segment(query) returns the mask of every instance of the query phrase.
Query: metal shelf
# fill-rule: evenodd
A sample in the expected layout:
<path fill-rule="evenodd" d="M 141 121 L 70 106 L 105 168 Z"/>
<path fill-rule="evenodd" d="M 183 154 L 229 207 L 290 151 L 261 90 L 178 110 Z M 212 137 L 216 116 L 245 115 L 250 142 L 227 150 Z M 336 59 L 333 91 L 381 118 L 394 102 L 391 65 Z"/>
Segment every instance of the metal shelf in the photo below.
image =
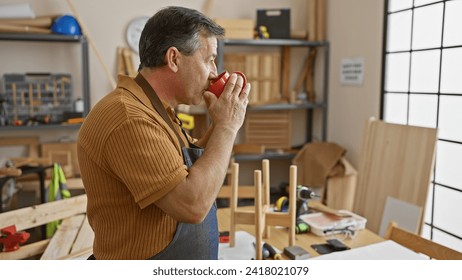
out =
<path fill-rule="evenodd" d="M 313 126 L 313 110 L 321 110 L 322 131 L 321 140 L 326 142 L 327 138 L 327 127 L 328 95 L 329 55 L 330 47 L 329 41 L 311 41 L 292 39 L 225 39 L 227 38 L 218 40 L 217 56 L 216 60 L 218 72 L 223 72 L 225 47 L 232 46 L 269 47 L 302 47 L 309 48 L 318 47 L 323 50 L 323 72 L 322 91 L 319 93 L 322 94 L 322 101 L 314 103 L 307 102 L 300 104 L 281 103 L 258 106 L 249 106 L 247 110 L 251 111 L 288 110 L 298 110 L 302 109 L 307 111 L 307 128 L 306 143 L 310 142 L 314 139 L 312 134 Z M 237 159 L 242 160 L 251 158 L 255 160 L 261 159 L 261 155 L 251 156 L 238 155 Z M 281 156 L 276 156 L 273 158 L 277 158 Z"/>
<path fill-rule="evenodd" d="M 288 110 L 307 109 L 324 108 L 326 104 L 322 103 L 310 103 L 306 102 L 308 103 L 295 104 L 285 103 L 272 104 L 259 106 L 251 106 L 249 105 L 247 109 L 249 111 L 259 111 L 280 110 Z"/>
<path fill-rule="evenodd" d="M 265 159 L 269 159 L 269 160 L 273 159 L 282 160 L 289 160 L 294 158 L 296 154 L 295 152 L 285 152 L 281 153 L 277 152 L 267 152 L 263 154 L 237 154 L 233 155 L 233 157 L 236 161 L 240 162 L 247 161 L 259 161 Z"/>
<path fill-rule="evenodd" d="M 243 45 L 252 46 L 280 46 L 301 47 L 318 47 L 323 46 L 328 42 L 322 41 L 311 41 L 291 39 L 221 39 L 220 43 L 231 46 L 245 46 Z"/>
<path fill-rule="evenodd" d="M 44 34 L 22 33 L 0 33 L 0 40 L 5 41 L 24 41 L 47 42 L 65 42 L 76 43 L 86 41 L 85 37 L 81 35 L 77 36 L 78 35 L 70 35 L 48 34 Z"/>
<path fill-rule="evenodd" d="M 82 98 L 84 102 L 84 107 L 83 114 L 84 118 L 89 112 L 91 106 L 90 101 L 90 87 L 89 64 L 89 59 L 88 42 L 86 37 L 82 35 L 71 35 L 49 34 L 21 33 L 0 33 L 0 41 L 12 41 L 33 42 L 56 43 L 75 43 L 81 45 L 82 73 Z M 37 129 L 67 129 L 72 127 L 72 129 L 79 128 L 81 125 L 39 125 L 37 126 L 22 126 L 0 127 L 0 131 L 32 130 Z"/>
<path fill-rule="evenodd" d="M 73 130 L 77 130 L 80 128 L 81 124 L 48 124 L 46 125 L 35 125 L 29 126 L 25 125 L 19 126 L 4 126 L 0 127 L 0 132 L 5 131 L 21 131 L 42 130 L 66 130 L 64 129 Z"/>

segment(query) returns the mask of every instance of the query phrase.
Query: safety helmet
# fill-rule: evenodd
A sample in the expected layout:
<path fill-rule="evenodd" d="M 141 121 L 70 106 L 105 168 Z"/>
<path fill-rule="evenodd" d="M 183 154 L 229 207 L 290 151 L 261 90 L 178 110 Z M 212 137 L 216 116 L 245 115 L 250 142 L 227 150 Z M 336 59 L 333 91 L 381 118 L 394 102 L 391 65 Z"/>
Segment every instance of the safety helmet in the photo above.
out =
<path fill-rule="evenodd" d="M 81 29 L 77 21 L 73 16 L 68 15 L 65 15 L 58 17 L 54 22 L 51 27 L 51 29 L 54 33 L 66 35 L 81 35 Z"/>

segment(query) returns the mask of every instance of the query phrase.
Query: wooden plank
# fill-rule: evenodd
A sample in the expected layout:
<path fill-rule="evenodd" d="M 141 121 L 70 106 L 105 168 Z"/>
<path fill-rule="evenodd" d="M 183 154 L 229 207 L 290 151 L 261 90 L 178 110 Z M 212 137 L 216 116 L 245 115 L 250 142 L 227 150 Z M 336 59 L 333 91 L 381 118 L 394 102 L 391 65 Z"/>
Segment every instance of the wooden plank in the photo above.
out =
<path fill-rule="evenodd" d="M 255 213 L 254 218 L 256 238 L 256 246 L 255 244 L 256 252 L 256 260 L 263 260 L 262 254 L 262 250 L 261 249 L 263 245 L 262 235 L 264 230 L 265 224 L 265 212 L 263 211 L 262 184 L 262 175 L 260 170 L 254 170 L 255 200 Z"/>
<path fill-rule="evenodd" d="M 358 172 L 358 183 L 353 212 L 367 218 L 367 227 L 378 234 L 387 195 L 424 208 L 426 201 L 434 159 L 437 136 L 437 129 L 387 123 L 375 120 L 370 120 L 365 133 L 365 141 L 362 147 Z"/>
<path fill-rule="evenodd" d="M 86 211 L 87 198 L 85 194 L 67 199 L 47 203 L 11 211 L 0 214 L 0 229 L 12 225 L 16 225 L 17 230 L 19 231 L 35 227 L 46 224 L 52 221 L 63 219 L 78 214 L 87 212 Z"/>
<path fill-rule="evenodd" d="M 29 258 L 40 255 L 44 252 L 50 241 L 50 239 L 46 239 L 22 246 L 18 250 L 10 252 L 0 252 L 0 260 L 19 260 Z"/>
<path fill-rule="evenodd" d="M 271 226 L 275 226 L 290 227 L 291 224 L 290 217 L 288 212 L 269 212 L 267 213 L 266 214 L 266 224 Z"/>
<path fill-rule="evenodd" d="M 316 7 L 316 15 L 317 13 L 316 20 L 316 40 L 320 41 L 324 41 L 325 39 L 325 28 L 326 22 L 325 24 L 326 12 L 326 0 L 317 0 Z"/>
<path fill-rule="evenodd" d="M 234 213 L 234 221 L 235 225 L 240 224 L 248 224 L 255 225 L 255 215 L 254 210 L 251 211 L 237 210 Z"/>
<path fill-rule="evenodd" d="M 292 120 L 290 111 L 268 111 L 264 112 L 248 112 L 245 123 L 245 144 L 263 145 L 269 149 L 291 149 L 291 138 L 292 130 L 291 126 Z"/>
<path fill-rule="evenodd" d="M 288 101 L 290 100 L 290 96 L 291 92 L 290 88 L 291 66 L 291 47 L 287 46 L 283 46 L 285 47 L 282 47 L 281 66 L 281 85 L 282 99 Z"/>
<path fill-rule="evenodd" d="M 77 235 L 85 217 L 85 214 L 81 214 L 64 219 L 53 236 L 49 244 L 42 255 L 40 260 L 56 260 L 65 256 L 69 254 Z"/>
<path fill-rule="evenodd" d="M 73 245 L 70 253 L 73 254 L 93 248 L 94 233 L 92 229 L 89 224 L 86 214 L 84 220 Z"/>
<path fill-rule="evenodd" d="M 416 252 L 421 253 L 434 259 L 441 260 L 462 260 L 462 253 L 432 241 L 424 238 L 418 235 L 405 230 L 398 227 L 396 223 L 391 222 L 387 230 L 385 238 L 392 240 Z"/>
<path fill-rule="evenodd" d="M 116 64 L 117 74 L 120 75 L 127 75 L 126 70 L 125 63 L 123 55 L 123 47 L 117 47 L 117 53 Z"/>
<path fill-rule="evenodd" d="M 238 189 L 238 197 L 241 198 L 254 198 L 254 186 L 247 185 L 245 186 L 239 186 Z M 218 195 L 217 198 L 229 198 L 231 197 L 232 187 L 227 185 L 224 185 L 220 190 Z"/>
<path fill-rule="evenodd" d="M 53 21 L 53 19 L 57 16 L 40 16 L 32 19 L 24 18 L 0 19 L 0 24 L 4 24 L 18 26 L 25 27 L 23 26 L 36 27 L 48 28 L 52 25 Z"/>
<path fill-rule="evenodd" d="M 317 50 L 316 48 L 312 48 L 309 53 L 309 61 L 308 68 L 306 73 L 305 86 L 305 90 L 307 93 L 307 100 L 310 102 L 315 102 L 316 100 L 315 89 L 314 78 L 315 62 Z"/>
<path fill-rule="evenodd" d="M 86 260 L 93 252 L 93 248 L 89 248 L 73 253 L 60 258 L 60 260 L 73 260 L 82 259 Z"/>
<path fill-rule="evenodd" d="M 317 0 L 308 0 L 307 5 L 307 22 L 308 40 L 311 41 L 317 41 L 316 34 L 317 12 L 317 10 L 316 6 Z"/>

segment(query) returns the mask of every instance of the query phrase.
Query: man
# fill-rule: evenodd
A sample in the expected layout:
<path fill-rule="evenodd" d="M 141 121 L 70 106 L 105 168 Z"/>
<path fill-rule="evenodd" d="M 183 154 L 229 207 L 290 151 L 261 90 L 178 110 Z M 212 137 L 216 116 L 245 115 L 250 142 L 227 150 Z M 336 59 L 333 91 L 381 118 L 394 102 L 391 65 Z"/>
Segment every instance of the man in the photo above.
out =
<path fill-rule="evenodd" d="M 82 178 L 88 198 L 87 212 L 89 221 L 95 233 L 93 251 L 95 259 L 218 259 L 218 235 L 215 200 L 225 176 L 235 138 L 244 121 L 250 85 L 242 89 L 243 79 L 232 74 L 220 98 L 206 90 L 211 81 L 218 76 L 214 60 L 217 54 L 217 38 L 223 36 L 225 30 L 197 11 L 180 7 L 168 7 L 157 12 L 146 24 L 140 38 L 140 70 L 136 79 L 120 75 L 117 87 L 93 107 L 80 130 L 78 144 L 78 154 Z M 174 108 L 179 104 L 198 104 L 204 99 L 212 124 L 202 140 L 196 140 L 183 133 L 175 115 Z M 205 148 L 201 156 L 191 165 L 194 156 L 192 144 Z"/>

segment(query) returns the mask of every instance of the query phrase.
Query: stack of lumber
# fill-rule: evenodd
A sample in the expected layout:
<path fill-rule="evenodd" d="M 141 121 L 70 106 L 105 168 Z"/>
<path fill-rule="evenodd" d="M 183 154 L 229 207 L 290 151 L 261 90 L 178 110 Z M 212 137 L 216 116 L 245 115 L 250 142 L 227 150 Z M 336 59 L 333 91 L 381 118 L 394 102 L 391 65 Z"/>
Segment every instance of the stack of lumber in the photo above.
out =
<path fill-rule="evenodd" d="M 12 225 L 16 226 L 17 231 L 26 231 L 36 227 L 45 225 L 50 222 L 57 220 L 63 220 L 55 233 L 51 238 L 38 241 L 24 245 L 20 245 L 19 250 L 8 252 L 0 252 L 0 260 L 28 259 L 33 258 L 47 260 L 70 259 L 86 258 L 92 254 L 92 245 L 94 236 L 86 217 L 86 209 L 87 199 L 86 195 L 80 195 L 68 199 L 56 201 L 25 208 L 18 209 L 0 214 L 0 228 L 4 228 Z"/>
<path fill-rule="evenodd" d="M 51 24 L 52 26 L 54 19 L 58 16 L 41 16 L 34 18 L 20 18 L 4 19 L 0 19 L 0 32 L 15 33 L 33 33 L 48 34 L 52 33 L 51 28 Z"/>

